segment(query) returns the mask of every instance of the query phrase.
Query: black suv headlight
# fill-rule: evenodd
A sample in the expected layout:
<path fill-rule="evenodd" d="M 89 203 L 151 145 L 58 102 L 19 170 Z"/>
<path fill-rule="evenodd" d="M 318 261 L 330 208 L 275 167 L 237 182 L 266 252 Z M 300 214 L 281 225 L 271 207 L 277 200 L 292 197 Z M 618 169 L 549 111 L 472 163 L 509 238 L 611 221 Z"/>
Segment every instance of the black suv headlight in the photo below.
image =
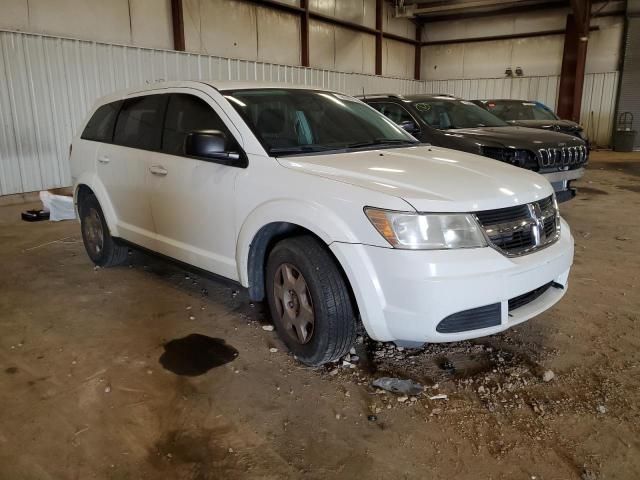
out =
<path fill-rule="evenodd" d="M 484 156 L 520 167 L 529 169 L 534 171 L 538 169 L 538 164 L 532 152 L 522 149 L 518 149 L 499 147 L 481 147 L 481 154 Z"/>

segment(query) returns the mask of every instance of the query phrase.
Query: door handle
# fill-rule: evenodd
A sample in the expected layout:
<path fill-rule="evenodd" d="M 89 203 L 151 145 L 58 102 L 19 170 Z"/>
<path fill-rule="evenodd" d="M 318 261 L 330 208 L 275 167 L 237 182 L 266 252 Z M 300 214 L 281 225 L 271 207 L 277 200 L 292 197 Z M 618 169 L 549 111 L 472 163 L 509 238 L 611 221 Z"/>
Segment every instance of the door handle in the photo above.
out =
<path fill-rule="evenodd" d="M 149 169 L 152 174 L 159 176 L 166 176 L 168 172 L 165 168 L 159 165 L 154 165 L 149 168 Z"/>
<path fill-rule="evenodd" d="M 98 157 L 98 162 L 103 164 L 107 164 L 111 161 L 110 160 L 107 156 L 104 155 L 102 155 Z"/>

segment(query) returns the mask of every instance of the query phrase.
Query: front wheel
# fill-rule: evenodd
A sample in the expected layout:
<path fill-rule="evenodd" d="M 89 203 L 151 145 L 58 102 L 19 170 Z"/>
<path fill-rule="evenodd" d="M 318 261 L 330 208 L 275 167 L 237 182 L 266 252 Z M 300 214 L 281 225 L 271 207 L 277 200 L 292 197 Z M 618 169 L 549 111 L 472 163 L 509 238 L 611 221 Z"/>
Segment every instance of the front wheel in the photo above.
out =
<path fill-rule="evenodd" d="M 266 294 L 271 314 L 278 334 L 293 354 L 302 362 L 311 366 L 317 366 L 338 359 L 347 353 L 355 340 L 356 332 L 356 314 L 347 283 L 335 260 L 320 241 L 314 237 L 307 235 L 283 240 L 274 247 L 268 258 L 266 272 Z"/>

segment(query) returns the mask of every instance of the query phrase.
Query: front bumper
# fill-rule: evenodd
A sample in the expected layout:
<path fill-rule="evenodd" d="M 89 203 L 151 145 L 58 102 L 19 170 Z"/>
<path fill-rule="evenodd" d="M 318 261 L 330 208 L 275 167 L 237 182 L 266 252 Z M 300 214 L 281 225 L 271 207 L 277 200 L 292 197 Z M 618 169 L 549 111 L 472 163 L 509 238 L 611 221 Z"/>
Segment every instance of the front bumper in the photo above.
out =
<path fill-rule="evenodd" d="M 558 171 L 546 173 L 541 173 L 551 184 L 555 191 L 558 202 L 561 203 L 572 199 L 576 194 L 576 189 L 571 187 L 571 182 L 582 177 L 585 172 L 585 167 L 574 169 L 575 170 Z"/>
<path fill-rule="evenodd" d="M 364 326 L 371 337 L 379 341 L 438 342 L 458 341 L 498 333 L 541 313 L 557 302 L 565 293 L 573 257 L 573 241 L 568 224 L 562 220 L 560 239 L 555 243 L 534 253 L 520 257 L 508 258 L 490 247 L 471 249 L 428 251 L 412 251 L 377 247 L 358 244 L 332 243 L 330 247 L 343 267 L 354 291 Z M 500 323 L 494 326 L 454 333 L 441 333 L 436 330 L 439 323 L 451 314 L 500 303 Z M 550 288 L 532 302 L 509 312 L 508 301 L 551 282 L 555 282 L 557 288 Z"/>

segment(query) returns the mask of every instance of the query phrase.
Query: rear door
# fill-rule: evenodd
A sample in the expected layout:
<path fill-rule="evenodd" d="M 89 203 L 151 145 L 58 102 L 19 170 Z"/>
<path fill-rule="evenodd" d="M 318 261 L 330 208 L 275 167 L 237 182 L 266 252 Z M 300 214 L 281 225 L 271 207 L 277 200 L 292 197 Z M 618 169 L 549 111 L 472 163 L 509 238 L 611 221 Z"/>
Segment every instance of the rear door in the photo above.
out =
<path fill-rule="evenodd" d="M 157 235 L 157 250 L 166 255 L 231 279 L 237 279 L 235 255 L 236 246 L 235 203 L 234 194 L 236 177 L 243 170 L 239 167 L 224 165 L 213 160 L 185 157 L 185 141 L 189 132 L 200 130 L 220 130 L 230 139 L 240 139 L 240 135 L 215 101 L 207 95 L 192 89 L 182 89 L 170 94 L 162 137 L 162 153 L 153 154 L 149 167 L 148 178 L 151 186 L 152 212 Z"/>
<path fill-rule="evenodd" d="M 155 247 L 154 238 L 155 234 L 149 195 L 148 160 L 153 151 L 158 151 L 161 145 L 162 123 L 168 99 L 168 95 L 156 94 L 147 94 L 126 99 L 119 112 L 114 131 L 113 143 L 101 145 L 98 151 L 98 161 L 97 172 L 108 193 L 117 221 L 119 236 L 134 243 L 151 249 Z"/>

